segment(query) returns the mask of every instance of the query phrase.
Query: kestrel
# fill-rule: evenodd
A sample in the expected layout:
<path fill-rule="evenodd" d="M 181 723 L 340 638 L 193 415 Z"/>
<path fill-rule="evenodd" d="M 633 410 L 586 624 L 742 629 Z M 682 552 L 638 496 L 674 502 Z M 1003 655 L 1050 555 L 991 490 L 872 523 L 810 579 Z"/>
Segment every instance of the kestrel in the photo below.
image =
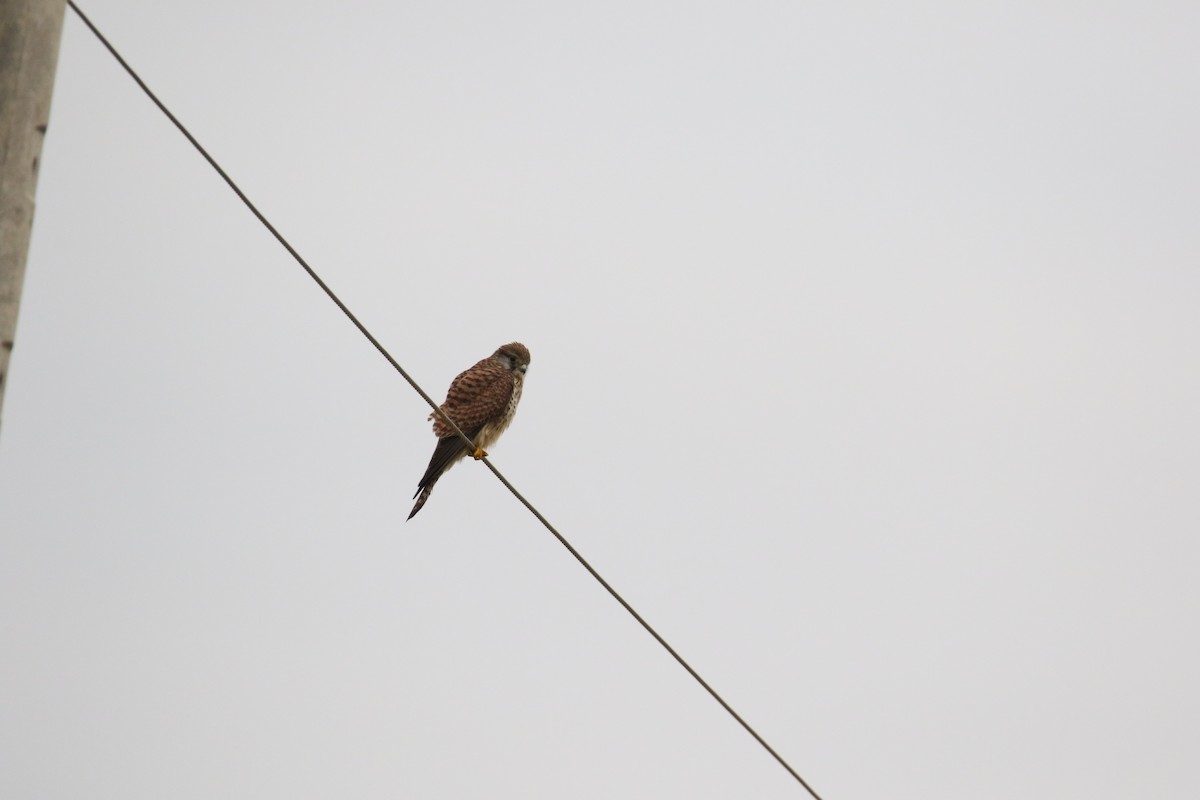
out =
<path fill-rule="evenodd" d="M 407 519 L 414 517 L 426 502 L 436 482 L 452 466 L 468 454 L 477 460 L 487 455 L 485 448 L 493 445 L 512 421 L 521 396 L 524 376 L 530 362 L 530 351 L 518 341 L 500 347 L 491 355 L 457 376 L 450 385 L 446 399 L 440 408 L 476 445 L 473 453 L 466 444 L 440 416 L 434 413 L 429 414 L 438 442 L 426 471 L 419 483 L 414 505 Z"/>

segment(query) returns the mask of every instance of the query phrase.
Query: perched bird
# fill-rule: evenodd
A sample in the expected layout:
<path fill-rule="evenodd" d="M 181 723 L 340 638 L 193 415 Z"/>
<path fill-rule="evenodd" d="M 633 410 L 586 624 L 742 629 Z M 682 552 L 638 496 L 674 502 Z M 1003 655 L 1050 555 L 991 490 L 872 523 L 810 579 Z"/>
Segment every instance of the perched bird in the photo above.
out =
<path fill-rule="evenodd" d="M 433 431 L 438 437 L 438 443 L 414 497 L 416 501 L 408 517 L 412 518 L 425 504 L 436 482 L 448 469 L 468 454 L 477 460 L 487 455 L 485 448 L 493 445 L 512 421 L 522 393 L 523 380 L 530 361 L 530 351 L 518 341 L 502 346 L 491 355 L 457 376 L 450 385 L 446 400 L 439 408 L 476 444 L 472 453 L 467 445 L 439 415 L 431 413 L 429 417 L 433 422 Z"/>

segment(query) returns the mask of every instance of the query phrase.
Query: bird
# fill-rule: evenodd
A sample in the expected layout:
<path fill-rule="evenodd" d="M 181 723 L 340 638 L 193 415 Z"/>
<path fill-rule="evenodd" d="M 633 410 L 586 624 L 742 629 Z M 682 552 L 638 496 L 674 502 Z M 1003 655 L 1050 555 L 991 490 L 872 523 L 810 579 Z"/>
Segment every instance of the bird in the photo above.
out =
<path fill-rule="evenodd" d="M 494 353 L 460 374 L 452 382 L 440 410 L 456 424 L 475 445 L 473 452 L 439 413 L 431 413 L 428 418 L 433 421 L 433 429 L 438 441 L 428 466 L 414 495 L 415 503 L 407 519 L 411 520 L 426 503 L 435 484 L 450 467 L 468 455 L 478 460 L 488 455 L 485 448 L 493 445 L 512 422 L 522 394 L 524 378 L 530 363 L 530 351 L 518 341 L 500 346 Z"/>

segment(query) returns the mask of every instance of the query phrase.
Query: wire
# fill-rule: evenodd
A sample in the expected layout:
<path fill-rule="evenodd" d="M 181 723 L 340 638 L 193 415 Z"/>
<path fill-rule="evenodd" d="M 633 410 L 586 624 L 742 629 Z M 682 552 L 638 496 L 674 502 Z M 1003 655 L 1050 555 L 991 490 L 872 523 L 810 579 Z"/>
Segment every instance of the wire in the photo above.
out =
<path fill-rule="evenodd" d="M 67 0 L 67 4 L 104 46 L 142 90 L 213 168 L 238 197 L 353 324 L 438 415 L 474 450 L 474 443 L 441 409 L 353 313 L 245 194 L 220 165 L 153 92 L 114 47 L 72 0 Z M 699 674 L 596 570 L 570 543 L 512 484 L 485 456 L 482 460 L 497 478 L 640 625 L 816 800 L 822 800 L 817 793 L 786 760 L 709 685 Z"/>

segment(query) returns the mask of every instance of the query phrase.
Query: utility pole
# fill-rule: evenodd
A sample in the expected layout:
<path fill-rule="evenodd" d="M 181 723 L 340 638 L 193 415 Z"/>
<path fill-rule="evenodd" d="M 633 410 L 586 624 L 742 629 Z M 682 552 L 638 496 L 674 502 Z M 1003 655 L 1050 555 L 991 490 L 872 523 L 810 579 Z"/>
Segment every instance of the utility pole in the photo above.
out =
<path fill-rule="evenodd" d="M 2 407 L 10 357 L 14 345 L 16 325 L 34 211 L 36 183 L 41 150 L 47 126 L 65 6 L 64 0 L 0 0 L 0 412 Z"/>

